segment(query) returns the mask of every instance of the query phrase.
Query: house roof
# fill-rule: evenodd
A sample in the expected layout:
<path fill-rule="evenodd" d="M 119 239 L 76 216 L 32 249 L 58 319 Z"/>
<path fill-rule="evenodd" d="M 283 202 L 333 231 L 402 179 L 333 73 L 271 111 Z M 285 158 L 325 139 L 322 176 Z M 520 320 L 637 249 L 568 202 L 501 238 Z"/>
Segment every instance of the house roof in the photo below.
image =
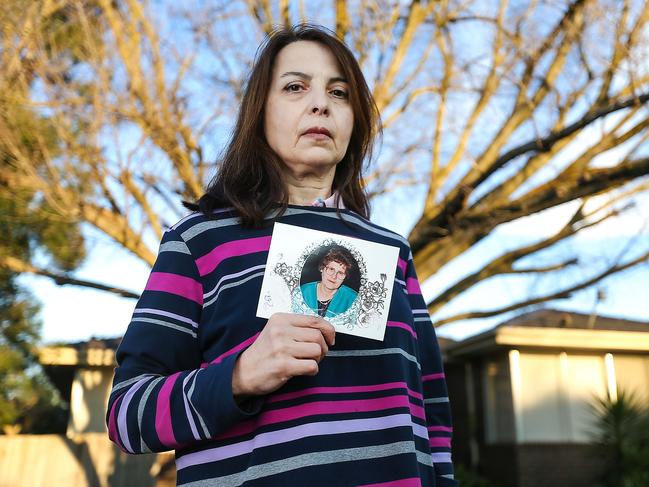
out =
<path fill-rule="evenodd" d="M 497 326 L 525 326 L 559 328 L 608 330 L 628 331 L 649 332 L 649 322 L 643 321 L 634 321 L 616 317 L 606 316 L 590 315 L 574 312 L 551 309 L 542 309 L 520 315 L 502 323 Z"/>
<path fill-rule="evenodd" d="M 514 317 L 481 334 L 466 339 L 449 348 L 446 353 L 450 358 L 469 355 L 480 355 L 500 350 L 517 348 L 555 350 L 566 350 L 643 352 L 649 352 L 649 322 L 635 321 L 607 316 L 590 316 L 585 314 L 551 309 L 542 309 Z"/>

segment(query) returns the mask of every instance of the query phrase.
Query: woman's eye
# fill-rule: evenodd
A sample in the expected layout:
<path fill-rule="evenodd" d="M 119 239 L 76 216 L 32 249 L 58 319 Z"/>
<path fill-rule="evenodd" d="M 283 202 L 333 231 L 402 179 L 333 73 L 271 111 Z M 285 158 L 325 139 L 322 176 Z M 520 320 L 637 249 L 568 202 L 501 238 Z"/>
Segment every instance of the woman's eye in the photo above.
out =
<path fill-rule="evenodd" d="M 303 87 L 299 84 L 288 84 L 284 89 L 289 92 L 299 92 L 302 88 Z"/>
<path fill-rule="evenodd" d="M 344 98 L 344 99 L 348 98 L 348 94 L 345 90 L 339 89 L 335 89 L 331 91 L 332 95 L 339 98 Z"/>

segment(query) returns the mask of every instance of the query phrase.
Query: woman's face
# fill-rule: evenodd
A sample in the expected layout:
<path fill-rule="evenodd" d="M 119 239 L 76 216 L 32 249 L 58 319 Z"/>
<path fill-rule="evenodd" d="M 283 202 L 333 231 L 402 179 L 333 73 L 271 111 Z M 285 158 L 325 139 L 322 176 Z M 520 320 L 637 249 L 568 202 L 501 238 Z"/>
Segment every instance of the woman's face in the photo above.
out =
<path fill-rule="evenodd" d="M 341 286 L 347 275 L 347 269 L 345 265 L 336 261 L 331 261 L 322 267 L 321 271 L 322 277 L 321 281 L 325 288 L 331 291 L 337 290 Z"/>
<path fill-rule="evenodd" d="M 272 79 L 266 101 L 264 117 L 264 131 L 267 142 L 283 161 L 294 176 L 298 177 L 310 174 L 323 175 L 329 172 L 345 155 L 353 128 L 353 112 L 348 99 L 349 87 L 335 58 L 325 46 L 313 41 L 299 41 L 287 45 L 278 53 L 273 70 Z"/>

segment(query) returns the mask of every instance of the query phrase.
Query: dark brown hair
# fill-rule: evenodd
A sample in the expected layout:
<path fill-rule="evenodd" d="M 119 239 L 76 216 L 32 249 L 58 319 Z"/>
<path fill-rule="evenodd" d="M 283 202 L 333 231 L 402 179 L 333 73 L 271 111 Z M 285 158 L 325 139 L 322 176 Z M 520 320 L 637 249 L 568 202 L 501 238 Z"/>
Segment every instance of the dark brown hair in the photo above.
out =
<path fill-rule="evenodd" d="M 330 249 L 323 257 L 319 266 L 318 270 L 321 271 L 331 262 L 337 262 L 342 265 L 346 267 L 346 273 L 353 265 L 353 264 L 349 257 L 343 252 L 340 250 L 334 249 Z"/>
<path fill-rule="evenodd" d="M 283 180 L 283 163 L 267 142 L 264 135 L 264 112 L 267 95 L 271 85 L 274 62 L 280 50 L 291 43 L 299 41 L 315 41 L 328 48 L 338 62 L 350 88 L 349 99 L 354 118 L 354 124 L 348 147 L 344 157 L 337 165 L 332 189 L 338 192 L 345 207 L 369 219 L 369 203 L 363 187 L 362 169 L 365 161 L 370 162 L 374 138 L 381 132 L 379 112 L 358 63 L 349 49 L 331 32 L 322 27 L 309 24 L 299 24 L 293 27 L 280 28 L 269 35 L 258 50 L 255 62 L 245 87 L 236 125 L 216 175 L 197 204 L 185 204 L 188 208 L 201 211 L 209 217 L 216 208 L 232 206 L 239 212 L 243 225 L 257 228 L 263 225 L 264 217 L 271 209 L 279 207 L 278 215 L 284 214 L 288 204 L 288 193 Z"/>

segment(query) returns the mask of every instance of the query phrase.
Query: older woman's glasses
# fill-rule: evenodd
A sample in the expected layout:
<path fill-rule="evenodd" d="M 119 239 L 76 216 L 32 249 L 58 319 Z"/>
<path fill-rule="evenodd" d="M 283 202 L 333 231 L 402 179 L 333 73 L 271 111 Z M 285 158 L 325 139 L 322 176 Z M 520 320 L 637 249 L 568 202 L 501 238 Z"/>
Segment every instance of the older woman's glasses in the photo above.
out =
<path fill-rule="evenodd" d="M 346 276 L 346 272 L 344 271 L 338 271 L 334 268 L 330 266 L 326 266 L 325 268 L 325 272 L 326 272 L 328 276 L 333 277 L 336 279 L 345 278 Z"/>

